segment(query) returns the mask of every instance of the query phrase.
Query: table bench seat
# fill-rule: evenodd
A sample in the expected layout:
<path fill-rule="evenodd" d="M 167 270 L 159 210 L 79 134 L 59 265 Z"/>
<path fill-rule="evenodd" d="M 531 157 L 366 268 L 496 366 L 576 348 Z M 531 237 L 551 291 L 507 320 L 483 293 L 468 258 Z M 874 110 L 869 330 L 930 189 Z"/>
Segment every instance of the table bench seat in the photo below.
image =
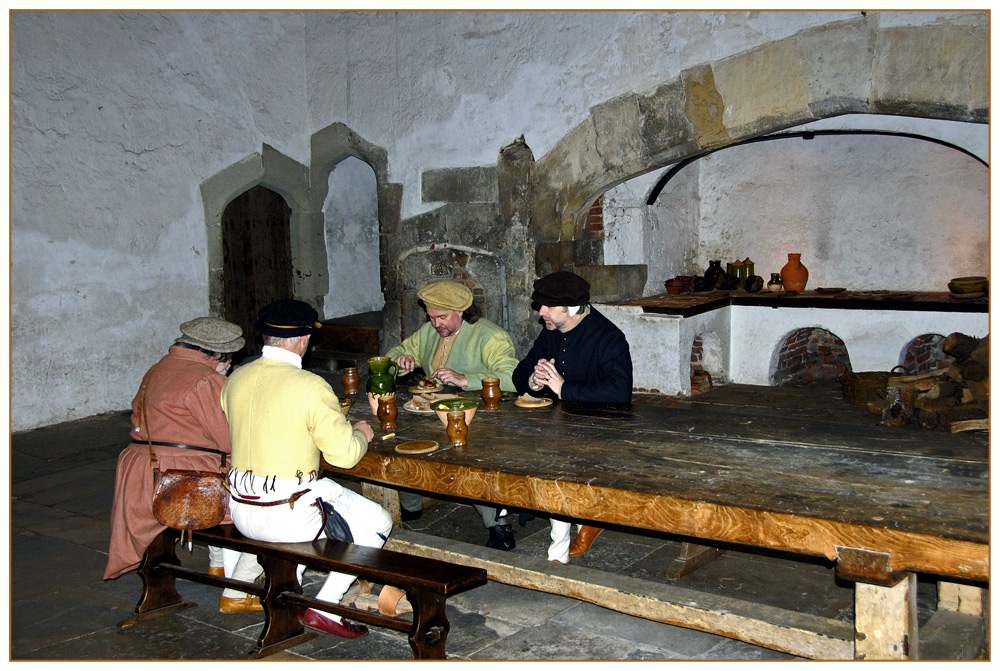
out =
<path fill-rule="evenodd" d="M 415 659 L 444 659 L 446 638 L 450 627 L 445 610 L 446 599 L 455 594 L 487 583 L 486 570 L 403 553 L 324 539 L 314 542 L 292 543 L 272 543 L 246 538 L 234 526 L 226 525 L 193 532 L 193 538 L 208 545 L 256 555 L 265 575 L 264 586 L 209 574 L 180 565 L 175 549 L 180 533 L 169 528 L 160 534 L 146 550 L 138 571 L 144 587 L 134 616 L 118 624 L 124 627 L 196 605 L 184 601 L 175 586 L 175 577 L 223 588 L 231 588 L 258 596 L 264 609 L 264 626 L 255 646 L 247 656 L 251 658 L 264 657 L 317 636 L 307 631 L 298 618 L 298 608 L 312 608 L 347 617 L 355 621 L 409 632 L 409 643 Z M 405 591 L 414 611 L 411 618 L 393 617 L 318 600 L 303 594 L 297 576 L 297 567 L 301 564 L 316 570 L 351 574 L 372 582 L 394 585 Z"/>

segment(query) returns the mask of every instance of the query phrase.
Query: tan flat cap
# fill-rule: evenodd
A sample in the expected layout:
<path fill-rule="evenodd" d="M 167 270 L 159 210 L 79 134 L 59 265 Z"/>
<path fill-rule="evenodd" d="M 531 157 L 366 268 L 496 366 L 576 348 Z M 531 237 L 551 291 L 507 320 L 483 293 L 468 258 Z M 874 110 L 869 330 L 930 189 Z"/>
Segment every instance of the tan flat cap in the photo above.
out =
<path fill-rule="evenodd" d="M 444 310 L 464 311 L 472 305 L 473 299 L 472 292 L 464 285 L 455 281 L 445 280 L 429 283 L 416 294 L 424 303 L 428 307 L 433 309 Z"/>

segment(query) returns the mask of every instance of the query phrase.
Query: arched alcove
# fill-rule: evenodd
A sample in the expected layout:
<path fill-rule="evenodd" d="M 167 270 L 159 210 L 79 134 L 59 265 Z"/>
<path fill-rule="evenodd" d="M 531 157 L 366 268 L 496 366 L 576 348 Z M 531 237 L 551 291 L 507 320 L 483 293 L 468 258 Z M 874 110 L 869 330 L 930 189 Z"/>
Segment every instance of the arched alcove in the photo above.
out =
<path fill-rule="evenodd" d="M 381 310 L 385 302 L 380 287 L 379 231 L 377 178 L 372 167 L 357 157 L 349 156 L 337 164 L 329 175 L 327 195 L 323 207 L 325 239 L 329 277 L 329 291 L 324 302 L 324 318 L 332 318 L 372 311 Z"/>
<path fill-rule="evenodd" d="M 837 380 L 850 368 L 850 358 L 844 341 L 828 330 L 816 327 L 798 329 L 790 333 L 778 346 L 776 359 L 771 374 L 771 385 L 776 386 L 795 386 L 823 380 Z"/>
<path fill-rule="evenodd" d="M 917 375 L 939 370 L 946 369 L 954 363 L 956 359 L 943 351 L 944 336 L 934 333 L 921 335 L 911 340 L 904 349 L 901 365 L 905 368 L 907 375 Z"/>

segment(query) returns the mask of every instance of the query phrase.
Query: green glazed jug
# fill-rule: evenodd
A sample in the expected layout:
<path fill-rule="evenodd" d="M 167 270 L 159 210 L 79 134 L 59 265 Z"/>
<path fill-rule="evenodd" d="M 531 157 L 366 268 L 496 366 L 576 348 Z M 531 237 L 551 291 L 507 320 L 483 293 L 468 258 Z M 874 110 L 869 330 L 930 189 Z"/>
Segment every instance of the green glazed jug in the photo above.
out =
<path fill-rule="evenodd" d="M 388 357 L 381 356 L 369 358 L 368 363 L 371 373 L 366 386 L 367 391 L 376 395 L 394 393 L 396 385 L 396 377 L 398 373 L 398 368 L 394 362 Z"/>

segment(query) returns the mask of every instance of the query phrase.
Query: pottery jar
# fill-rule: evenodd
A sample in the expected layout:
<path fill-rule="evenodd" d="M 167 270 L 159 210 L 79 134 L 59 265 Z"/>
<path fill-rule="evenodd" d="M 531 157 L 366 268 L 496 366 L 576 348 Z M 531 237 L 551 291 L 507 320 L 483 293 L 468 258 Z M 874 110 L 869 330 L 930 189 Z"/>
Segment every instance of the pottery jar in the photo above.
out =
<path fill-rule="evenodd" d="M 782 286 L 782 282 L 781 278 L 780 273 L 771 273 L 771 278 L 767 285 L 767 290 L 770 292 L 780 292 L 783 290 Z"/>
<path fill-rule="evenodd" d="M 780 273 L 783 287 L 787 291 L 800 292 L 804 290 L 808 279 L 809 274 L 807 269 L 801 262 L 801 253 L 788 253 L 788 263 L 781 269 Z"/>

